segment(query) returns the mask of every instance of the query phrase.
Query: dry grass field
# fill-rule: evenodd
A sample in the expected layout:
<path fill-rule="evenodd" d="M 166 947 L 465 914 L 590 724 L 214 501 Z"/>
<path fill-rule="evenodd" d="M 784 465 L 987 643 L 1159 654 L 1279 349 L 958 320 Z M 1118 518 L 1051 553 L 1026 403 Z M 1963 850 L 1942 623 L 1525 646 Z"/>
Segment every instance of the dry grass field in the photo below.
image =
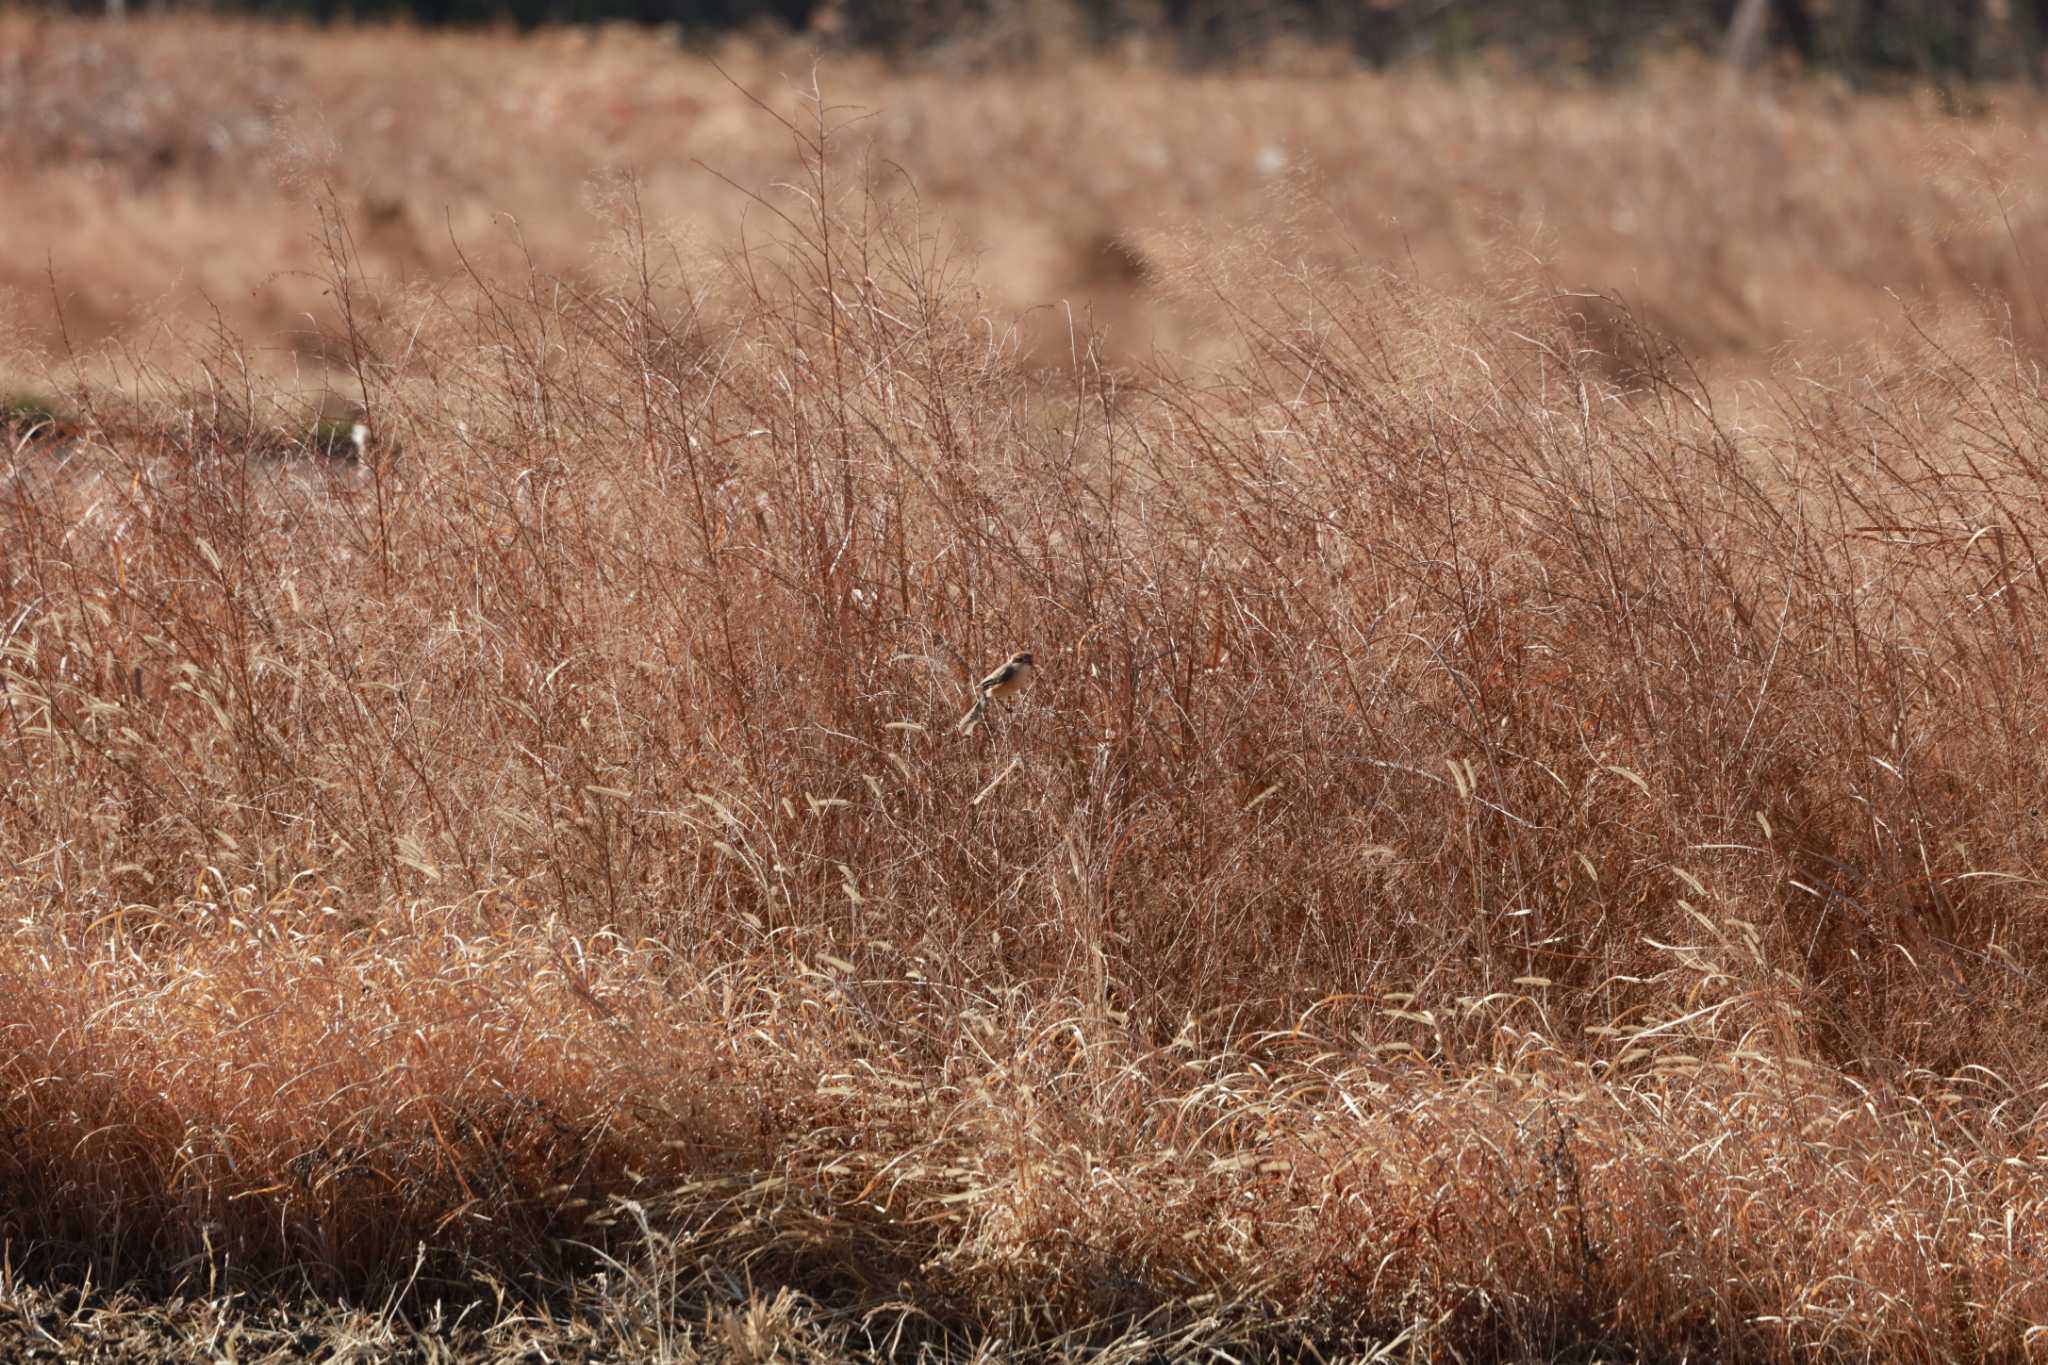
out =
<path fill-rule="evenodd" d="M 2048 1356 L 2048 480 L 2038 98 L 1988 90 L 1972 110 L 1673 67 L 1617 88 L 1559 88 L 1484 70 L 1363 77 L 1282 53 L 1256 75 L 1179 76 L 1140 60 L 902 71 L 835 56 L 819 110 L 798 48 L 732 47 L 716 68 L 648 37 L 307 31 L 192 19 L 107 26 L 0 16 L 0 267 L 8 295 L 0 591 L 0 1353 L 20 1359 L 1182 1359 L 2020 1361 Z M 1042 681 L 962 736 L 973 678 L 1028 646 Z"/>

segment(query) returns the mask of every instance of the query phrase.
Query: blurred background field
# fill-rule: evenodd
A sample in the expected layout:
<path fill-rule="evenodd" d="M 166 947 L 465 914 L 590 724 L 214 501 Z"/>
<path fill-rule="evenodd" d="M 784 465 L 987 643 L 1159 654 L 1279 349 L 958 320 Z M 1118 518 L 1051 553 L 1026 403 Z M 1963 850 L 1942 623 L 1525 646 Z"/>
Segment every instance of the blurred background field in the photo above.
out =
<path fill-rule="evenodd" d="M 1842 1360 L 2021 1361 L 2048 1349 L 2048 926 L 2043 910 L 2048 534 L 2039 13 L 2021 3 L 1074 5 L 896 5 L 529 12 L 0 12 L 0 1353 L 102 1358 Z M 1018 647 L 1037 652 L 1040 686 L 962 736 L 973 681 Z"/>
<path fill-rule="evenodd" d="M 365 275 L 398 294 L 429 290 L 459 266 L 524 257 L 567 279 L 601 275 L 622 176 L 634 177 L 642 212 L 699 265 L 733 248 L 747 224 L 740 196 L 795 172 L 789 140 L 750 103 L 757 96 L 791 111 L 815 84 L 847 119 L 850 162 L 890 200 L 913 197 L 971 258 L 990 313 L 1041 359 L 1069 350 L 1069 313 L 1119 357 L 1202 344 L 1192 265 L 1214 261 L 1218 244 L 1255 234 L 1305 263 L 1399 268 L 1434 286 L 1525 278 L 1559 290 L 1609 294 L 1705 364 L 1751 374 L 1779 348 L 1825 356 L 1880 344 L 1908 314 L 2033 340 L 2044 325 L 2029 263 L 2040 259 L 2040 102 L 2028 86 L 1919 83 L 1877 98 L 1856 89 L 1899 81 L 1893 67 L 1801 67 L 1777 52 L 1778 79 L 1740 81 L 1696 45 L 1652 49 L 1609 38 L 1628 74 L 1598 83 L 1554 61 L 1555 28 L 1531 19 L 1507 29 L 1523 43 L 1371 71 L 1342 47 L 1280 33 L 1242 47 L 1238 63 L 1191 65 L 1176 28 L 1100 43 L 1032 9 L 981 16 L 954 40 L 886 50 L 757 27 L 680 46 L 672 34 L 625 25 L 517 32 L 393 27 L 322 29 L 174 13 L 116 25 L 17 12 L 0 20 L 0 165 L 11 210 L 0 221 L 0 272 L 18 355 L 57 344 L 153 346 L 165 321 L 219 320 L 267 373 L 318 374 L 331 360 L 312 204 L 327 200 Z M 1050 25 L 1056 53 L 1020 55 L 1005 26 L 1036 18 Z M 1616 350 L 1614 300 L 1587 299 L 1587 322 Z"/>

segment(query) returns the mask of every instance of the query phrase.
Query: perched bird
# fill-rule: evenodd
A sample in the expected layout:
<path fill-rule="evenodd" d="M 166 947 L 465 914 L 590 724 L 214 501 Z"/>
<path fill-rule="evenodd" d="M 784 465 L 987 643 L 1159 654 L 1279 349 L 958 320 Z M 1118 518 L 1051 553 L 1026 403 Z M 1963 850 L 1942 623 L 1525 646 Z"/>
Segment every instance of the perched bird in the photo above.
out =
<path fill-rule="evenodd" d="M 973 707 L 962 720 L 958 728 L 959 733 L 968 734 L 980 723 L 990 700 L 1012 697 L 1020 693 L 1033 682 L 1036 670 L 1033 656 L 1028 650 L 1014 655 L 1000 667 L 976 684 L 977 699 Z"/>

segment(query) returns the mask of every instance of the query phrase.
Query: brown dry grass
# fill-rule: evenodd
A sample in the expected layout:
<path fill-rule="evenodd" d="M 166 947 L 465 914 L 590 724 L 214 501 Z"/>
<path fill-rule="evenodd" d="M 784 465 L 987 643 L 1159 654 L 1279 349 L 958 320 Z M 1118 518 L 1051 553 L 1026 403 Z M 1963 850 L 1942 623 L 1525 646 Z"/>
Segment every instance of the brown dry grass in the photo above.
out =
<path fill-rule="evenodd" d="M 1900 303 L 2040 339 L 2044 302 L 2028 278 L 2048 247 L 2036 194 L 2042 102 L 2026 92 L 1980 91 L 1967 118 L 1943 115 L 1933 98 L 1856 99 L 1824 81 L 1754 86 L 1680 63 L 1623 88 L 1567 89 L 1487 73 L 1366 75 L 1309 53 L 1267 73 L 1195 78 L 1164 73 L 1136 54 L 975 73 L 894 70 L 859 54 L 828 54 L 821 72 L 834 102 L 870 115 L 848 132 L 846 169 L 872 164 L 881 194 L 902 199 L 908 184 L 879 172 L 894 165 L 913 178 L 928 219 L 954 225 L 996 318 L 1040 308 L 1023 326 L 1040 359 L 1066 358 L 1065 303 L 1093 316 L 1119 355 L 1142 356 L 1156 339 L 1181 356 L 1206 345 L 1206 319 L 1175 286 L 1224 236 L 1262 235 L 1319 265 L 1392 264 L 1452 288 L 1537 268 L 1560 289 L 1614 292 L 1703 363 L 1753 374 L 1784 343 L 1827 361 L 1895 332 Z M 528 39 L 373 28 L 324 32 L 195 17 L 112 26 L 0 13 L 0 289 L 17 295 L 12 325 L 28 342 L 56 346 L 51 277 L 76 343 L 154 344 L 160 319 L 226 323 L 267 373 L 320 376 L 339 359 L 319 329 L 323 248 L 309 227 L 311 201 L 330 191 L 371 278 L 425 289 L 459 268 L 455 243 L 499 268 L 527 253 L 552 273 L 587 278 L 616 221 L 616 176 L 633 172 L 647 215 L 713 255 L 741 236 L 743 198 L 721 175 L 751 189 L 800 173 L 790 147 L 739 86 L 789 107 L 812 82 L 812 51 L 730 44 L 712 62 L 632 31 L 543 32 Z M 1610 352 L 1627 348 L 1612 307 L 1585 303 Z"/>
<path fill-rule="evenodd" d="M 920 201 L 882 164 L 756 109 L 741 122 L 801 189 L 763 191 L 743 251 L 671 246 L 649 180 L 612 197 L 615 250 L 564 272 L 475 255 L 457 279 L 391 280 L 339 183 L 307 225 L 319 359 L 374 433 L 365 460 L 340 459 L 235 317 L 169 347 L 127 343 L 59 367 L 69 417 L 10 424 L 0 628 L 0 830 L 8 911 L 0 949 L 0 1289 L 20 1351 L 462 1353 L 637 1358 L 1373 1352 L 1409 1358 L 2025 1360 L 2048 1335 L 2048 921 L 2041 915 L 2043 394 L 2037 374 L 1957 308 L 1947 324 L 1749 386 L 1703 383 L 1656 342 L 1589 350 L 1585 300 L 1527 269 L 1456 284 L 1347 261 L 1297 221 L 1208 254 L 1151 252 L 1196 354 L 1044 373 L 934 222 L 944 180 Z M 1349 82 L 1397 120 L 1512 124 L 1530 111 L 1676 185 L 1713 175 L 1633 122 L 1659 98 L 1417 84 Z M 1956 304 L 1972 271 L 2010 270 L 2030 226 L 1932 264 L 1874 207 L 1826 238 L 1869 248 L 1845 291 L 1901 280 Z M 1800 107 L 1754 102 L 1729 137 L 1939 139 L 1905 106 Z M 1813 202 L 1727 172 L 1713 202 L 1749 216 L 1755 260 L 1800 257 Z M 1045 681 L 971 739 L 953 734 L 970 678 L 1028 644 Z M 1841 187 L 1926 214 L 1990 208 L 1958 186 L 1878 175 Z M 263 51 L 268 31 L 197 24 L 115 30 L 115 47 L 229 33 Z M 433 39 L 446 69 L 504 62 L 510 41 Z M 332 61 L 412 51 L 380 32 L 333 37 Z M 1210 83 L 1206 118 L 1280 91 Z M 996 134 L 952 117 L 931 145 L 983 149 Z M 948 86 L 919 77 L 901 103 L 937 112 Z M 951 96 L 993 118 L 1005 95 L 985 84 Z M 1705 268 L 1657 237 L 1667 279 Z"/>

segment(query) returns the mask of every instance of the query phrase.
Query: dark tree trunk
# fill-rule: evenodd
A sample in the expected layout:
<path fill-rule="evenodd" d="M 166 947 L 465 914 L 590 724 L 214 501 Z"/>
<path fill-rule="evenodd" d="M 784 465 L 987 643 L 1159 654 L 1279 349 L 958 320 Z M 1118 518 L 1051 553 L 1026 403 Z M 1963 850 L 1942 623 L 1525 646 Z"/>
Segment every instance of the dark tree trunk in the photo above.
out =
<path fill-rule="evenodd" d="M 1815 53 L 1815 27 L 1806 0 L 1738 0 L 1729 23 L 1723 54 L 1731 64 L 1743 67 L 1752 66 L 1760 59 L 1774 32 L 1805 61 L 1811 61 Z"/>

